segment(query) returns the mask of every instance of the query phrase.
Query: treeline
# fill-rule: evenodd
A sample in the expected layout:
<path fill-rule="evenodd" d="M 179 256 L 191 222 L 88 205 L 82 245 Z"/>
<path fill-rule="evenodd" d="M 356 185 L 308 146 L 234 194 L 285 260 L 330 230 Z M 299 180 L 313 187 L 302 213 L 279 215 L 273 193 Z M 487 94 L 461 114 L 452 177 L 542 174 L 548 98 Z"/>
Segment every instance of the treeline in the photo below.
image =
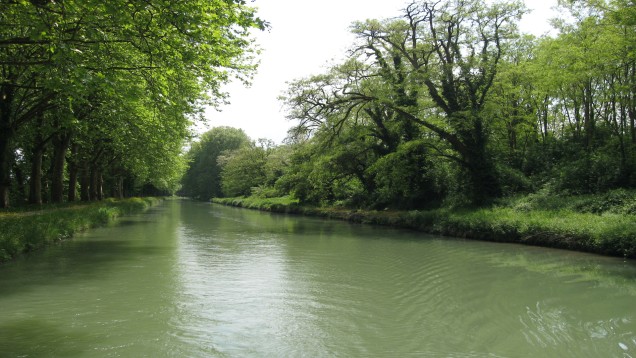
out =
<path fill-rule="evenodd" d="M 177 187 L 186 164 L 181 153 L 192 122 L 198 119 L 203 107 L 224 102 L 227 96 L 221 91 L 221 85 L 236 76 L 245 80 L 254 69 L 253 54 L 249 32 L 253 28 L 263 28 L 267 25 L 255 16 L 255 11 L 240 0 L 217 1 L 185 0 L 176 2 L 112 0 L 107 1 L 87 0 L 44 1 L 40 0 L 0 0 L 0 208 L 15 204 L 101 199 L 106 196 L 119 197 L 140 193 L 151 194 L 173 192 Z"/>
<path fill-rule="evenodd" d="M 501 2 L 490 5 L 476 0 L 414 1 L 394 18 L 353 23 L 351 30 L 358 37 L 347 58 L 324 73 L 292 83 L 284 97 L 291 119 L 297 121 L 285 145 L 274 147 L 253 143 L 225 154 L 212 165 L 221 165 L 220 182 L 214 192 L 200 197 L 245 195 L 278 196 L 290 194 L 304 203 L 357 207 L 409 209 L 443 205 L 481 205 L 500 197 L 538 192 L 548 195 L 573 195 L 636 187 L 636 6 L 633 0 L 597 0 L 562 2 L 563 19 L 554 21 L 558 34 L 539 38 L 519 33 L 517 25 L 525 10 L 519 2 Z"/>

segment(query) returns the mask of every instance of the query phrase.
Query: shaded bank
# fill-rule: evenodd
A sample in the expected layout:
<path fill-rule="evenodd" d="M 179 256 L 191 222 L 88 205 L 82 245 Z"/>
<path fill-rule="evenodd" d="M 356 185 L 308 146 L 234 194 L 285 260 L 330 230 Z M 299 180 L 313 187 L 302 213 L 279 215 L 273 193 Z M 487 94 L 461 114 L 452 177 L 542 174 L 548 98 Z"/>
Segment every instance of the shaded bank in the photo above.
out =
<path fill-rule="evenodd" d="M 264 199 L 250 198 L 214 198 L 213 202 L 226 205 L 283 213 L 289 213 L 316 216 L 359 223 L 382 225 L 416 230 L 428 233 L 489 241 L 516 243 L 590 252 L 599 254 L 629 258 L 636 258 L 636 216 L 632 213 L 623 213 L 613 210 L 596 211 L 592 209 L 578 212 L 570 208 L 546 205 L 542 208 L 533 207 L 527 202 L 510 202 L 487 208 L 469 209 L 443 209 L 403 211 L 382 211 L 300 206 L 296 201 L 283 198 Z M 574 205 L 585 206 L 587 201 L 583 198 L 567 200 Z"/>
<path fill-rule="evenodd" d="M 84 204 L 55 206 L 45 207 L 39 210 L 27 211 L 6 211 L 0 212 L 0 262 L 6 261 L 18 255 L 38 249 L 45 246 L 71 237 L 77 232 L 91 228 L 108 224 L 121 216 L 143 211 L 161 201 L 156 198 L 130 198 L 121 200 L 109 199 L 99 202 Z"/>

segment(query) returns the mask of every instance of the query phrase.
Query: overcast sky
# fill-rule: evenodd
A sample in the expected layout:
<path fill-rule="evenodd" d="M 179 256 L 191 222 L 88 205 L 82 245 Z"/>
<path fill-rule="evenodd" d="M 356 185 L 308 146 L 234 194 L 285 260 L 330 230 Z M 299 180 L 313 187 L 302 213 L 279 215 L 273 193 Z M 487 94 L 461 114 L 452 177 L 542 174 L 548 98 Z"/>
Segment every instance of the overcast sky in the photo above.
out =
<path fill-rule="evenodd" d="M 242 84 L 232 83 L 225 88 L 230 94 L 230 105 L 222 107 L 220 112 L 212 109 L 206 111 L 207 124 L 198 126 L 197 131 L 202 132 L 217 126 L 230 126 L 243 129 L 252 139 L 265 138 L 281 143 L 293 123 L 288 121 L 277 98 L 286 88 L 286 82 L 324 72 L 328 64 L 342 58 L 354 39 L 347 29 L 352 22 L 371 18 L 380 19 L 397 16 L 408 1 L 402 0 L 324 0 L 318 1 L 296 0 L 254 0 L 251 5 L 258 8 L 258 15 L 272 25 L 270 31 L 256 33 L 257 41 L 262 49 L 259 68 L 250 88 L 244 88 Z M 557 0 L 525 0 L 527 8 L 534 10 L 531 14 L 525 16 L 521 24 L 522 31 L 540 35 L 550 30 L 547 20 L 554 17 L 551 7 L 557 4 Z"/>

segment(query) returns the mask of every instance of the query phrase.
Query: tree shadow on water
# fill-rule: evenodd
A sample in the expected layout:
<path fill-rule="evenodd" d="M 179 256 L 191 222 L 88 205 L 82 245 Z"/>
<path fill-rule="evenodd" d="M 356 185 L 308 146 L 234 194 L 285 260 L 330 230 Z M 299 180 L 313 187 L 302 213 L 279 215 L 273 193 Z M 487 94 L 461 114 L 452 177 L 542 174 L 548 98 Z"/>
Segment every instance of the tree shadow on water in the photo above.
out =
<path fill-rule="evenodd" d="M 0 266 L 0 297 L 19 293 L 43 285 L 73 285 L 82 280 L 95 280 L 106 276 L 112 271 L 130 262 L 135 262 L 156 254 L 163 252 L 164 248 L 149 246 L 136 246 L 127 240 L 100 239 L 102 240 L 73 240 L 26 255 Z"/>
<path fill-rule="evenodd" d="M 84 344 L 77 344 L 80 342 L 84 343 L 91 338 L 88 333 L 77 330 L 66 329 L 47 322 L 30 318 L 23 320 L 17 320 L 9 322 L 0 322 L 0 357 L 70 357 L 86 355 L 86 349 Z"/>
<path fill-rule="evenodd" d="M 156 220 L 130 219 L 119 219 L 116 224 L 120 227 L 123 226 L 133 226 L 141 224 L 154 224 L 158 222 Z"/>

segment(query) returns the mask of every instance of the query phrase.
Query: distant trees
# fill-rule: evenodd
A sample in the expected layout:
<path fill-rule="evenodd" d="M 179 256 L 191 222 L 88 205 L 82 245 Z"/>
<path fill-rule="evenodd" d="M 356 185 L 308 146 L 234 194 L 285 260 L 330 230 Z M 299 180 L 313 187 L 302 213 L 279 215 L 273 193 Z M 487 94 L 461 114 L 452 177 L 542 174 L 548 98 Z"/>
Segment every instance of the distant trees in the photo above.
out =
<path fill-rule="evenodd" d="M 179 194 L 201 200 L 208 200 L 212 198 L 222 196 L 221 167 L 219 160 L 230 151 L 238 150 L 247 146 L 250 144 L 250 139 L 242 130 L 229 127 L 216 127 L 205 133 L 201 137 L 199 141 L 194 143 L 186 155 L 187 160 L 190 164 L 182 179 L 182 187 Z M 255 174 L 250 172 L 245 172 L 244 175 L 249 176 Z"/>
<path fill-rule="evenodd" d="M 266 26 L 243 1 L 216 1 L 188 0 L 171 3 L 151 0 L 141 2 L 84 0 L 46 1 L 0 1 L 0 208 L 9 206 L 10 198 L 38 203 L 45 199 L 56 202 L 75 199 L 78 192 L 82 200 L 99 199 L 106 195 L 121 196 L 146 182 L 166 191 L 173 191 L 185 166 L 180 152 L 190 124 L 203 105 L 214 105 L 226 100 L 220 88 L 232 76 L 246 76 L 253 68 L 248 30 Z"/>
<path fill-rule="evenodd" d="M 273 142 L 265 139 L 260 139 L 256 142 L 250 142 L 236 150 L 226 152 L 217 160 L 222 169 L 221 176 L 222 189 L 224 196 L 247 196 L 252 194 L 257 187 L 272 186 L 280 174 L 277 171 L 275 160 L 269 156 L 273 156 L 276 150 Z"/>

